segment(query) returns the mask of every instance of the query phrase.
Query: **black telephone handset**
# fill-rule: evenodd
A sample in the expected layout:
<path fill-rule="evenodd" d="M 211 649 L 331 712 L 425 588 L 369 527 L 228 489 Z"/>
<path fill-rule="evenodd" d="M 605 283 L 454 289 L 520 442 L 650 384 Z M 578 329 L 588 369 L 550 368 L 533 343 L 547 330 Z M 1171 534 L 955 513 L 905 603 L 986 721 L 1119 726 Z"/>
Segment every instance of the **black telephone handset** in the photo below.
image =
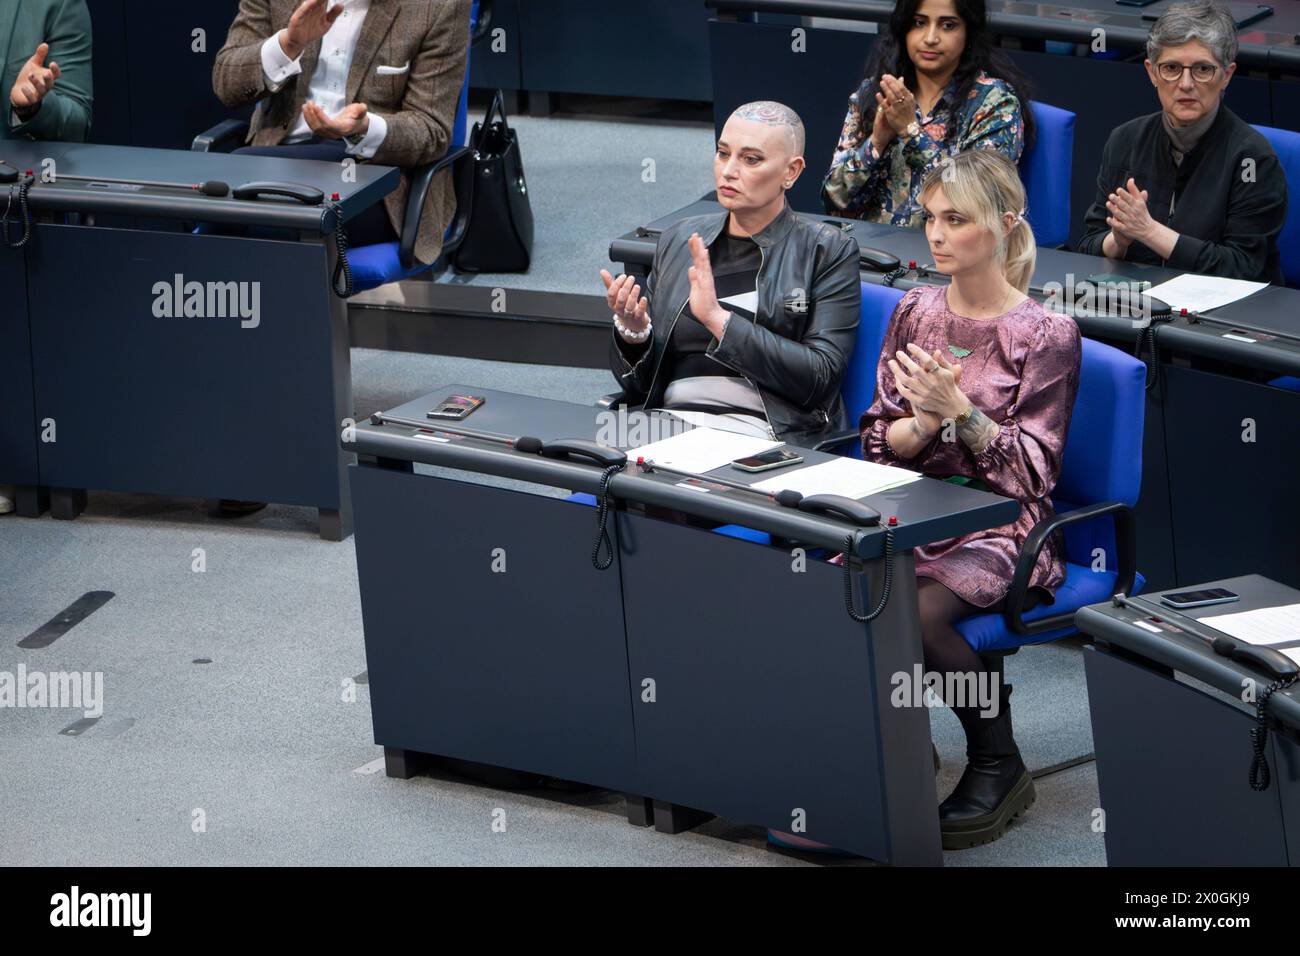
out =
<path fill-rule="evenodd" d="M 274 197 L 292 200 L 304 205 L 320 205 L 324 200 L 324 194 L 320 189 L 302 184 L 288 182 L 266 181 L 258 181 L 244 184 L 235 188 L 232 194 L 234 199 L 245 200 L 259 200 L 269 197 Z"/>
<path fill-rule="evenodd" d="M 544 443 L 539 453 L 544 457 L 565 461 L 577 459 L 584 460 L 604 468 L 621 467 L 626 464 L 627 456 L 625 452 L 593 441 L 582 439 L 563 439 Z"/>
<path fill-rule="evenodd" d="M 861 527 L 878 526 L 881 520 L 880 513 L 868 505 L 854 499 L 839 495 L 829 494 L 817 494 L 803 497 L 798 504 L 800 510 L 814 513 L 825 514 L 843 518 Z"/>
<path fill-rule="evenodd" d="M 1250 644 L 1225 635 L 1213 637 L 1211 644 L 1215 653 L 1237 662 L 1254 666 L 1271 677 L 1271 681 L 1255 698 L 1255 726 L 1251 732 L 1253 756 L 1248 775 L 1248 782 L 1253 791 L 1267 790 L 1271 781 L 1271 770 L 1267 761 L 1266 748 L 1269 725 L 1266 709 L 1269 699 L 1277 692 L 1294 685 L 1300 680 L 1300 665 L 1274 648 Z"/>
<path fill-rule="evenodd" d="M 1237 641 L 1229 637 L 1216 637 L 1212 645 L 1215 653 L 1235 661 L 1253 666 L 1281 681 L 1293 681 L 1300 677 L 1300 665 L 1273 647 L 1254 645 Z"/>
<path fill-rule="evenodd" d="M 22 175 L 22 171 L 4 161 L 0 161 L 0 184 L 12 184 L 18 182 Z"/>
<path fill-rule="evenodd" d="M 889 273 L 899 268 L 901 263 L 898 257 L 886 251 L 867 246 L 859 246 L 859 253 L 860 264 L 864 265 L 873 271 L 881 273 Z"/>

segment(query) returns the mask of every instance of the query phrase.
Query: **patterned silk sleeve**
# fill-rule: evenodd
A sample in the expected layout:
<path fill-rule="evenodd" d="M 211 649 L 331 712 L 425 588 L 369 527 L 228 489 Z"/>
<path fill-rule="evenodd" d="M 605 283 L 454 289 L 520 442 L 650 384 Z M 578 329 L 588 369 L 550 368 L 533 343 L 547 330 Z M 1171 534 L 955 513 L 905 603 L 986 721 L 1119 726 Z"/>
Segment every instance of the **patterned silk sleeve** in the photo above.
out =
<path fill-rule="evenodd" d="M 1018 163 L 1024 147 L 1024 130 L 1021 105 L 1015 93 L 1002 81 L 992 80 L 987 83 L 978 83 L 972 93 L 973 98 L 984 93 L 961 132 L 958 151 L 983 148 L 997 150 L 1013 163 Z"/>
<path fill-rule="evenodd" d="M 930 122 L 920 126 L 918 135 L 904 139 L 901 147 L 908 166 L 921 171 L 927 170 L 946 156 L 970 149 L 987 148 L 998 150 L 1014 163 L 1018 162 L 1023 148 L 1023 129 L 1019 101 L 1006 82 L 981 75 L 970 92 L 963 108 L 956 110 L 955 121 L 946 112 L 939 114 Z M 958 123 L 955 145 L 947 140 L 948 128 L 953 121 Z"/>
<path fill-rule="evenodd" d="M 858 91 L 851 95 L 841 135 L 829 170 L 823 182 L 822 191 L 823 201 L 828 212 L 841 211 L 854 214 L 870 206 L 887 187 L 889 160 L 893 146 L 892 141 L 879 160 L 872 153 L 870 138 L 871 130 L 865 124 Z"/>

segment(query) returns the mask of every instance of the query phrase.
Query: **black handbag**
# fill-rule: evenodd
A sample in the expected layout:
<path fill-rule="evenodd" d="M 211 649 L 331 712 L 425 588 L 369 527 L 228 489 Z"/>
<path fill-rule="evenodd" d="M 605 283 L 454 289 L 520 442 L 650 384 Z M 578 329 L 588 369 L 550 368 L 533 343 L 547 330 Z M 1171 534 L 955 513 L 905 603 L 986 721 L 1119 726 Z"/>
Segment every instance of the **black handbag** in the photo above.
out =
<path fill-rule="evenodd" d="M 530 263 L 534 226 L 517 135 L 509 126 L 504 109 L 503 93 L 498 89 L 481 123 L 474 123 L 468 144 L 473 151 L 473 183 L 471 208 L 465 237 L 453 256 L 454 267 L 459 271 L 500 273 L 527 271 Z"/>

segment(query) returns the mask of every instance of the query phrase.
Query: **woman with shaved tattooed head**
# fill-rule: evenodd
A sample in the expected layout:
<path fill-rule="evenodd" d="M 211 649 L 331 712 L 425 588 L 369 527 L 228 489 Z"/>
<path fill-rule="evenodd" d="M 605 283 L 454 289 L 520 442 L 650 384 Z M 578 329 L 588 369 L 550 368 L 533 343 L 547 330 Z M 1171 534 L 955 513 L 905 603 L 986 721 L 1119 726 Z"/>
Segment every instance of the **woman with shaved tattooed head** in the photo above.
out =
<path fill-rule="evenodd" d="M 804 169 L 804 126 L 796 113 L 778 102 L 754 102 L 738 108 L 728 120 L 717 143 L 714 165 L 718 201 L 724 212 L 683 220 L 662 232 L 644 289 L 633 277 L 600 271 L 613 317 L 610 364 L 630 403 L 663 410 L 689 423 L 809 445 L 848 426 L 839 388 L 855 341 L 860 310 L 858 248 L 854 239 L 829 225 L 799 218 L 789 207 L 784 196 Z"/>
<path fill-rule="evenodd" d="M 850 97 L 842 134 L 821 191 L 827 211 L 833 214 L 901 226 L 920 227 L 924 216 L 918 197 L 923 177 L 946 157 L 968 149 L 992 149 L 1016 164 L 1025 146 L 1033 142 L 1033 123 L 1026 82 L 1007 57 L 993 47 L 984 0 L 899 0 L 879 41 L 862 85 Z"/>

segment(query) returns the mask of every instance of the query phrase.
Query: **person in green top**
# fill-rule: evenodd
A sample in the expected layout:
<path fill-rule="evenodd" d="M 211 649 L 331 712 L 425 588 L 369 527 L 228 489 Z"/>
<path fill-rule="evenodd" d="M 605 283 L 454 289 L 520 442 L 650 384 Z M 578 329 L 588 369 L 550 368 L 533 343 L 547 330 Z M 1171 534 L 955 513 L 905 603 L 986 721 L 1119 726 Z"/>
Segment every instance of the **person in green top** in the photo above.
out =
<path fill-rule="evenodd" d="M 4 116 L 0 124 L 0 140 L 13 139 L 77 142 L 85 142 L 91 123 L 92 91 L 91 60 L 91 21 L 85 0 L 0 0 L 0 87 L 7 101 L 3 106 Z"/>
<path fill-rule="evenodd" d="M 84 142 L 90 129 L 92 96 L 91 55 L 91 22 L 85 0 L 0 0 L 0 89 L 5 97 L 0 120 L 0 161 L 4 161 L 3 141 L 13 139 Z M 0 485 L 0 515 L 14 510 L 14 486 Z"/>

